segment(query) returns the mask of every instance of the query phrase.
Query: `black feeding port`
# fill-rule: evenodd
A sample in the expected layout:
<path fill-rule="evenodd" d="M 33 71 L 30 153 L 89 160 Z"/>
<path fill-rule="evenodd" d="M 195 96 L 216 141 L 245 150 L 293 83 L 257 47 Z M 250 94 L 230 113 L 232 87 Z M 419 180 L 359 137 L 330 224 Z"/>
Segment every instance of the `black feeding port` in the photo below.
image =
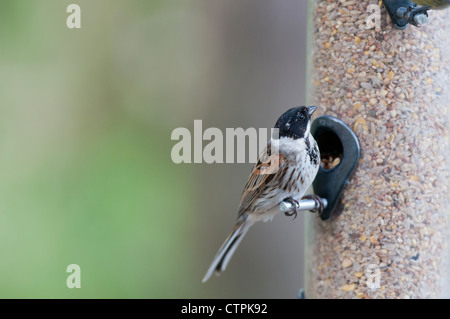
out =
<path fill-rule="evenodd" d="M 352 174 L 356 168 L 360 157 L 360 148 L 358 140 L 356 136 L 348 126 L 340 120 L 334 117 L 326 115 L 323 115 L 315 119 L 311 127 L 311 133 L 317 142 L 321 155 L 321 166 L 313 183 L 314 193 L 322 198 L 326 199 L 328 203 L 327 206 L 320 215 L 322 220 L 326 220 L 330 219 L 336 208 L 344 188 L 347 185 Z"/>

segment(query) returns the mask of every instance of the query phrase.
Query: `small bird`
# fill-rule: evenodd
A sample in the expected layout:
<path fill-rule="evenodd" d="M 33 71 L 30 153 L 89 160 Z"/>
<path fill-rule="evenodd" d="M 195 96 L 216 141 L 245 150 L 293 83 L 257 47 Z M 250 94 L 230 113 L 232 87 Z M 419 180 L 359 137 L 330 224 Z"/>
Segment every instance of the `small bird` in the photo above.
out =
<path fill-rule="evenodd" d="M 215 271 L 218 275 L 225 270 L 234 252 L 251 226 L 260 221 L 269 221 L 280 211 L 279 204 L 284 201 L 289 202 L 296 206 L 312 183 L 318 171 L 320 163 L 320 155 L 317 143 L 310 132 L 311 117 L 317 108 L 316 106 L 302 106 L 289 109 L 277 120 L 275 127 L 278 136 L 273 134 L 266 148 L 261 154 L 250 175 L 241 197 L 236 224 L 214 258 L 212 263 L 205 275 L 202 282 L 206 282 Z M 315 194 L 307 197 L 317 201 L 318 210 L 323 210 L 323 205 Z M 286 212 L 285 215 L 295 217 L 297 213 L 294 208 L 294 212 Z M 272 150 L 274 145 L 276 145 L 277 153 Z"/>
<path fill-rule="evenodd" d="M 450 0 L 415 0 L 412 2 L 414 2 L 419 5 L 426 7 L 430 7 L 427 9 L 429 9 L 437 10 L 444 9 L 450 6 Z"/>

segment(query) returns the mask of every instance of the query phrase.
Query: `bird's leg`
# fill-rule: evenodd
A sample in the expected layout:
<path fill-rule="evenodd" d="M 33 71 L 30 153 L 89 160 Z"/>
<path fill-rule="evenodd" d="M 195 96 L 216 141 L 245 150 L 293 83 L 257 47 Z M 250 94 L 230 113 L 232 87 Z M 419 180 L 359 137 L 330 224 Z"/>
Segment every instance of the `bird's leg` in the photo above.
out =
<path fill-rule="evenodd" d="M 283 200 L 285 202 L 287 202 L 293 205 L 293 211 L 291 212 L 285 212 L 285 215 L 289 217 L 294 216 L 294 220 L 297 216 L 297 208 L 299 204 L 296 200 L 291 197 L 288 197 Z"/>
<path fill-rule="evenodd" d="M 427 11 L 431 9 L 431 6 L 423 6 L 417 7 L 409 6 L 408 11 L 410 13 L 414 16 L 415 14 L 422 13 L 427 13 Z"/>
<path fill-rule="evenodd" d="M 324 209 L 324 204 L 321 197 L 317 195 L 311 194 L 303 197 L 302 200 L 307 199 L 314 200 L 316 208 L 311 212 L 318 212 L 320 216 Z"/>
<path fill-rule="evenodd" d="M 404 14 L 404 18 L 410 23 L 417 27 L 418 26 L 422 24 L 427 23 L 426 22 L 428 15 L 428 10 L 432 9 L 431 8 L 430 6 L 423 6 L 417 7 L 409 6 L 407 9 L 406 13 Z M 426 20 L 420 19 L 419 18 L 421 14 L 422 16 L 420 17 L 425 19 Z"/>

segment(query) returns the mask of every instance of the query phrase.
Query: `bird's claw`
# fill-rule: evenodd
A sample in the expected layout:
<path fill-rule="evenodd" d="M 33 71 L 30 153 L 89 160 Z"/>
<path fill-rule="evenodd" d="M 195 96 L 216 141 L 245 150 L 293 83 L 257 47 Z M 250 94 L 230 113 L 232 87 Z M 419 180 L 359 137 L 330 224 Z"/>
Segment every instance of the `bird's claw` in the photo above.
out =
<path fill-rule="evenodd" d="M 409 22 L 411 24 L 417 27 L 418 27 L 423 24 L 426 23 L 426 18 L 428 17 L 428 10 L 432 9 L 431 8 L 430 6 L 423 6 L 419 7 L 409 6 L 403 16 L 403 18 Z M 423 15 L 422 18 L 425 18 L 425 20 L 420 22 L 419 15 Z"/>
<path fill-rule="evenodd" d="M 314 200 L 316 208 L 310 212 L 318 212 L 320 216 L 320 213 L 321 215 L 323 211 L 325 206 L 321 197 L 317 195 L 311 194 L 303 197 L 302 200 L 305 199 L 307 199 Z"/>
<path fill-rule="evenodd" d="M 419 13 L 423 13 L 427 14 L 428 10 L 432 9 L 431 8 L 430 6 L 421 6 L 419 7 L 409 6 L 407 11 L 412 15 L 415 15 Z"/>
<path fill-rule="evenodd" d="M 294 216 L 293 220 L 294 219 L 295 220 L 297 216 L 297 207 L 299 207 L 299 205 L 298 201 L 297 201 L 291 197 L 289 197 L 285 199 L 282 201 L 289 202 L 293 207 L 293 211 L 291 212 L 284 212 L 285 216 L 291 217 Z"/>

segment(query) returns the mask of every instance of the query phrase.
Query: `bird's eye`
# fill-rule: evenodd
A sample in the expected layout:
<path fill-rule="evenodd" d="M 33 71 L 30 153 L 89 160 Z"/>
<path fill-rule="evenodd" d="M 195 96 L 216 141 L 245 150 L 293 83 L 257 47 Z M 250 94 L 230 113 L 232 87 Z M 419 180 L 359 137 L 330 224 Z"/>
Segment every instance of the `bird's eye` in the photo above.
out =
<path fill-rule="evenodd" d="M 305 118 L 306 117 L 302 114 L 300 114 L 299 117 L 300 120 L 304 120 Z"/>

